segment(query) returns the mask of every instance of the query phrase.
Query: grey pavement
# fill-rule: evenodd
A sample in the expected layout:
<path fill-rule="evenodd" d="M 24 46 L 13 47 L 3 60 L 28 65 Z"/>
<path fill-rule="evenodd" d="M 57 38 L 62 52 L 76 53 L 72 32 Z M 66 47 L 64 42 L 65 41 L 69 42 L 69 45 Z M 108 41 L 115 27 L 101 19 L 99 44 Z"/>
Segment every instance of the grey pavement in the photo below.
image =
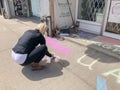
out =
<path fill-rule="evenodd" d="M 83 46 L 88 47 L 92 49 L 96 50 L 107 55 L 111 56 L 115 58 L 120 59 L 120 40 L 113 39 L 108 37 L 102 36 L 96 36 L 93 38 L 88 39 L 86 38 L 82 38 L 77 36 L 77 37 L 72 38 L 74 37 L 64 37 L 65 39 L 69 41 L 77 44 Z"/>
<path fill-rule="evenodd" d="M 39 20 L 31 19 L 27 18 L 27 19 L 23 18 L 13 19 L 3 19 L 0 15 L 0 37 L 1 35 L 0 42 L 1 40 L 0 49 L 0 61 L 1 59 L 0 68 L 0 90 L 68 90 L 106 90 L 105 87 L 105 80 L 106 82 L 107 90 L 120 90 L 120 79 L 119 75 L 120 71 L 120 65 L 119 67 L 120 62 L 119 58 L 114 57 L 97 50 L 90 47 L 98 37 L 93 38 L 91 38 L 95 40 L 91 40 L 80 38 L 79 39 L 75 38 L 66 37 L 66 39 L 65 40 L 61 41 L 54 38 L 52 38 L 46 37 L 48 47 L 50 52 L 54 52 L 62 58 L 61 62 L 55 63 L 47 64 L 45 69 L 41 71 L 31 71 L 30 66 L 23 67 L 19 65 L 18 65 L 12 60 L 11 55 L 11 50 L 12 48 L 15 44 L 20 36 L 28 29 L 34 28 L 39 22 Z M 66 40 L 67 38 L 70 40 L 80 41 L 82 43 L 76 43 L 70 42 Z M 119 48 L 119 45 L 116 45 L 107 43 L 108 46 L 108 44 Z M 117 55 L 119 50 L 115 49 L 112 51 L 116 52 L 116 56 Z M 99 48 L 102 44 L 101 43 L 97 43 L 97 44 Z M 107 49 L 112 50 L 106 46 L 101 46 L 103 47 L 107 47 Z M 98 77 L 104 78 L 101 80 Z M 95 44 L 96 46 L 96 41 Z"/>

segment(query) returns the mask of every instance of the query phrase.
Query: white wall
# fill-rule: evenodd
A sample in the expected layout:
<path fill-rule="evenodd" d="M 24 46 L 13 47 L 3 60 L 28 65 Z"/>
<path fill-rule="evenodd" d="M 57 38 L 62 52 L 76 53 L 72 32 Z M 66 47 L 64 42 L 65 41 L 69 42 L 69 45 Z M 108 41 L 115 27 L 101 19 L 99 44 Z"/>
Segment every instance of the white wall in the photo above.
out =
<path fill-rule="evenodd" d="M 15 17 L 15 13 L 14 9 L 13 0 L 9 0 L 9 4 L 10 14 L 11 17 Z"/>
<path fill-rule="evenodd" d="M 69 8 L 67 4 L 67 0 L 55 0 L 54 5 L 55 20 L 56 26 L 60 27 L 67 26 L 71 26 L 72 25 L 72 21 L 70 13 Z M 69 0 L 70 4 L 70 6 L 72 13 L 73 18 L 75 21 L 75 12 L 76 8 L 75 10 L 76 6 L 76 0 Z"/>
<path fill-rule="evenodd" d="M 3 2 L 5 10 L 7 17 L 5 18 L 10 18 L 11 16 L 10 17 L 10 12 L 9 5 L 7 0 L 4 0 Z"/>
<path fill-rule="evenodd" d="M 50 14 L 49 4 L 49 0 L 40 0 L 40 17 L 47 16 L 51 15 Z"/>

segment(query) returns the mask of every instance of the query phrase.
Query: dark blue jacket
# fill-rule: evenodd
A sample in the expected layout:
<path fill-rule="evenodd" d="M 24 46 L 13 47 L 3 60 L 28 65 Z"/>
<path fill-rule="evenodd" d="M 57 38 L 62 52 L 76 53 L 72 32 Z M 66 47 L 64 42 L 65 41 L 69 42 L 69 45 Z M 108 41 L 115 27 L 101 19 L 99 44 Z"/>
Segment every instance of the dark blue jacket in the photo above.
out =
<path fill-rule="evenodd" d="M 12 48 L 13 51 L 17 53 L 24 54 L 29 54 L 32 50 L 36 48 L 36 46 L 40 44 L 40 45 L 44 45 L 42 44 L 46 45 L 46 41 L 44 37 L 39 31 L 40 30 L 35 29 L 37 30 L 29 30 L 24 33 L 19 39 L 17 43 L 14 48 Z M 48 56 L 52 56 L 51 55 L 48 51 L 47 54 Z"/>

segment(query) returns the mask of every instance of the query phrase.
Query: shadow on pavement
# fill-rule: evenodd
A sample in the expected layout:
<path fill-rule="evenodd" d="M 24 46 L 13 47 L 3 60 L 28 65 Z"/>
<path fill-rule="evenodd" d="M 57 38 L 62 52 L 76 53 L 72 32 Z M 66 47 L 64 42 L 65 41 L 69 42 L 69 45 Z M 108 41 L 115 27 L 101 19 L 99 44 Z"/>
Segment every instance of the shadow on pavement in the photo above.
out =
<path fill-rule="evenodd" d="M 89 44 L 87 51 L 86 49 L 85 54 L 89 57 L 93 58 L 94 60 L 98 60 L 99 62 L 108 63 L 119 63 L 120 61 L 119 59 L 113 57 L 102 52 L 98 50 L 95 50 L 99 48 L 99 49 L 103 49 L 104 51 L 108 51 L 106 49 L 102 48 L 95 44 L 91 44 L 90 46 Z M 93 47 L 96 48 L 96 49 L 93 49 Z M 110 52 L 109 50 L 108 52 Z M 91 49 L 91 47 L 92 47 L 92 48 Z"/>
<path fill-rule="evenodd" d="M 62 69 L 68 66 L 69 64 L 70 63 L 66 60 L 61 60 L 60 62 L 56 63 L 47 64 L 45 69 L 41 70 L 40 72 L 40 70 L 36 71 L 32 71 L 30 66 L 25 66 L 22 70 L 23 75 L 27 77 L 29 79 L 33 81 L 36 81 L 48 78 L 56 77 L 62 75 L 63 74 Z"/>

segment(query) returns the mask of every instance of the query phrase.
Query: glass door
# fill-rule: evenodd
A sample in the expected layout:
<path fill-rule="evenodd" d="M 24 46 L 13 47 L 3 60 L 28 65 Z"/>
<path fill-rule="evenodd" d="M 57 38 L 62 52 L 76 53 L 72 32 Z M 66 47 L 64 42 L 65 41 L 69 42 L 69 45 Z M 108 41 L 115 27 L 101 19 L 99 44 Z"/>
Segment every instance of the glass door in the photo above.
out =
<path fill-rule="evenodd" d="M 36 17 L 40 17 L 40 0 L 31 0 L 31 9 L 32 15 Z"/>
<path fill-rule="evenodd" d="M 27 0 L 13 0 L 14 9 L 15 15 L 16 16 L 28 16 L 28 11 L 29 11 L 28 7 L 28 3 Z"/>
<path fill-rule="evenodd" d="M 77 3 L 78 3 L 77 14 L 77 21 L 81 22 L 80 23 L 80 28 L 81 30 L 85 30 L 85 31 L 97 34 L 100 34 L 101 32 L 102 23 L 103 19 L 103 16 L 105 4 L 105 0 L 78 0 Z"/>
<path fill-rule="evenodd" d="M 108 5 L 106 15 L 106 25 L 104 27 L 103 35 L 106 36 L 111 37 L 116 39 L 120 39 L 120 0 L 108 0 Z"/>

